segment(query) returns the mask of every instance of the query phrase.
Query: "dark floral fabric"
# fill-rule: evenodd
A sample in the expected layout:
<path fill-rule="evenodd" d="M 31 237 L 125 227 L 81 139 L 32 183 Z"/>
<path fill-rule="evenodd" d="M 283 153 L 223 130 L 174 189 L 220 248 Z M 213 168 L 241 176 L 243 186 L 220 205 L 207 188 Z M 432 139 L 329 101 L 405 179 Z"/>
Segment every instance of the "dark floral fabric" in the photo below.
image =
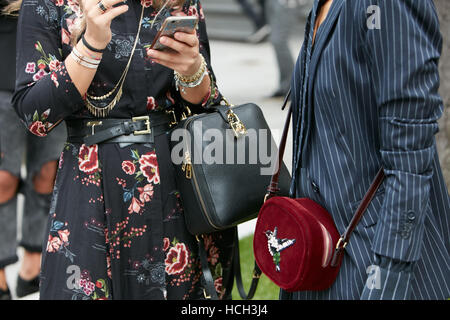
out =
<path fill-rule="evenodd" d="M 32 132 L 40 136 L 46 135 L 48 129 L 60 119 L 94 118 L 84 106 L 83 99 L 75 87 L 65 67 L 64 61 L 72 49 L 70 38 L 72 32 L 79 27 L 82 14 L 77 0 L 24 0 L 19 18 L 16 91 L 13 102 L 19 115 Z M 192 105 L 182 99 L 174 84 L 173 71 L 152 61 L 147 55 L 147 51 L 165 17 L 171 15 L 192 15 L 200 17 L 197 32 L 200 42 L 200 51 L 207 61 L 212 82 L 209 93 L 201 104 L 203 106 L 219 102 L 221 98 L 210 64 L 210 51 L 203 11 L 199 0 L 187 0 L 184 6 L 173 10 L 168 10 L 158 15 L 152 6 L 153 0 L 129 0 L 129 11 L 114 19 L 111 25 L 112 39 L 104 54 L 96 75 L 87 93 L 96 96 L 102 96 L 111 91 L 118 82 L 129 60 L 137 34 L 140 14 L 143 6 L 145 7 L 140 36 L 124 86 L 122 98 L 108 116 L 114 118 L 126 118 L 143 115 L 153 111 L 158 111 L 175 106 Z"/>
<path fill-rule="evenodd" d="M 196 240 L 186 229 L 180 195 L 176 187 L 167 134 L 155 136 L 155 144 L 134 144 L 122 148 L 117 144 L 86 145 L 67 143 L 62 151 L 50 210 L 47 236 L 43 254 L 41 278 L 41 299 L 202 299 L 204 287 Z M 19 23 L 17 79 L 14 106 L 30 131 L 39 136 L 46 136 L 50 127 L 62 119 L 92 118 L 72 82 L 63 62 L 71 50 L 69 37 L 80 18 L 79 4 L 73 0 L 24 0 Z M 145 9 L 141 34 L 124 89 L 124 96 L 109 115 L 113 118 L 126 118 L 143 115 L 173 106 L 177 107 L 188 103 L 182 100 L 173 83 L 173 71 L 153 63 L 146 57 L 146 46 L 152 42 L 157 27 L 151 27 L 155 16 L 151 0 L 142 1 L 130 0 L 127 13 L 112 22 L 113 36 L 90 89 L 90 94 L 103 95 L 115 85 L 129 58 L 142 5 Z M 229 294 L 223 289 L 230 288 L 232 262 L 233 242 L 236 230 L 231 230 L 208 235 L 203 238 L 216 289 L 222 298 Z M 201 5 L 197 0 L 191 0 L 175 14 L 197 15 L 200 19 L 198 31 L 202 52 L 209 64 L 209 48 Z M 211 90 L 202 104 L 205 107 L 221 99 L 210 67 L 212 80 Z"/>

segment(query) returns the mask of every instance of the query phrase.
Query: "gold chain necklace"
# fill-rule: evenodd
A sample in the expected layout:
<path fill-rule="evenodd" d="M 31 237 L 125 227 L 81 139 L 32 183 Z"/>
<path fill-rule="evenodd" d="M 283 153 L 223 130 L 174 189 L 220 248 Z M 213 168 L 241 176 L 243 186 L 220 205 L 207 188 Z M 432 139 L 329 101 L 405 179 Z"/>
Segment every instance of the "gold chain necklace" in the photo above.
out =
<path fill-rule="evenodd" d="M 123 92 L 123 87 L 127 74 L 129 70 L 134 53 L 138 42 L 141 29 L 143 16 L 145 7 L 142 5 L 142 9 L 135 41 L 127 64 L 119 80 L 112 90 L 106 94 L 101 96 L 92 96 L 86 93 L 85 104 L 90 113 L 97 117 L 106 117 L 120 100 L 122 96 Z M 94 101 L 101 101 L 106 99 L 110 97 L 116 90 L 117 92 L 113 99 L 107 106 L 103 107 L 97 107 L 94 103 L 89 100 L 90 99 Z"/>

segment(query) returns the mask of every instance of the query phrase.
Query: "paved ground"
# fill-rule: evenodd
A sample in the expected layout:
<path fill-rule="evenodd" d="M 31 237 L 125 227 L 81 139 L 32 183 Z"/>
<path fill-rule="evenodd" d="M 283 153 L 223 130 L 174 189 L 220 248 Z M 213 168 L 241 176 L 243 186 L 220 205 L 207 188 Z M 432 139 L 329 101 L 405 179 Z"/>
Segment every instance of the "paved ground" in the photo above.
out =
<path fill-rule="evenodd" d="M 211 41 L 211 47 L 213 62 L 213 67 L 218 80 L 221 92 L 234 104 L 240 104 L 248 102 L 253 102 L 260 106 L 272 130 L 276 141 L 279 142 L 286 115 L 286 112 L 281 112 L 281 108 L 282 99 L 272 99 L 268 97 L 277 89 L 278 73 L 274 53 L 271 45 L 267 43 L 255 45 L 243 43 L 239 43 L 216 41 Z M 7 278 L 10 288 L 14 294 L 19 263 L 6 267 Z M 252 234 L 254 229 L 255 221 L 251 221 L 240 226 L 239 231 L 241 237 Z M 291 42 L 292 53 L 296 56 L 301 46 L 302 39 L 296 36 Z M 291 165 L 290 160 L 292 155 L 291 148 L 291 139 L 289 139 L 285 157 L 285 162 L 290 170 Z M 23 299 L 38 299 L 38 294 L 34 294 L 26 297 Z M 21 251 L 18 252 L 20 257 Z"/>

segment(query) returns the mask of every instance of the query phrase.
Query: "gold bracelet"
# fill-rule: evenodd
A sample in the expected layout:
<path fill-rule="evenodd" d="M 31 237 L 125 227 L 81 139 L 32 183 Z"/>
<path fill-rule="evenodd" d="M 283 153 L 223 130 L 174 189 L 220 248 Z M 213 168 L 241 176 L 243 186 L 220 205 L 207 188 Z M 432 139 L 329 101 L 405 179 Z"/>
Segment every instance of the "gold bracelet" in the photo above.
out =
<path fill-rule="evenodd" d="M 184 76 L 180 74 L 180 73 L 176 71 L 174 72 L 177 79 L 182 82 L 187 83 L 193 83 L 198 81 L 202 76 L 205 72 L 207 67 L 206 61 L 202 54 L 201 56 L 200 54 L 202 61 L 198 71 L 193 75 L 191 76 Z"/>

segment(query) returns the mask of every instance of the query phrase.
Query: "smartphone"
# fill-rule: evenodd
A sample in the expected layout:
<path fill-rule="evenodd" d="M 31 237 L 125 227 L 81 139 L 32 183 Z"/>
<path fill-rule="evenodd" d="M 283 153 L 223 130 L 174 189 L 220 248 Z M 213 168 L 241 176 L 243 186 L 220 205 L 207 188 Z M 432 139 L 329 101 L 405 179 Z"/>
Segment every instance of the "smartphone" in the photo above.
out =
<path fill-rule="evenodd" d="M 160 43 L 159 39 L 163 36 L 174 38 L 174 34 L 177 32 L 181 32 L 190 33 L 197 28 L 198 18 L 193 16 L 171 16 L 166 19 L 155 37 L 154 41 L 150 47 L 150 49 L 159 50 L 164 50 L 168 48 Z"/>

